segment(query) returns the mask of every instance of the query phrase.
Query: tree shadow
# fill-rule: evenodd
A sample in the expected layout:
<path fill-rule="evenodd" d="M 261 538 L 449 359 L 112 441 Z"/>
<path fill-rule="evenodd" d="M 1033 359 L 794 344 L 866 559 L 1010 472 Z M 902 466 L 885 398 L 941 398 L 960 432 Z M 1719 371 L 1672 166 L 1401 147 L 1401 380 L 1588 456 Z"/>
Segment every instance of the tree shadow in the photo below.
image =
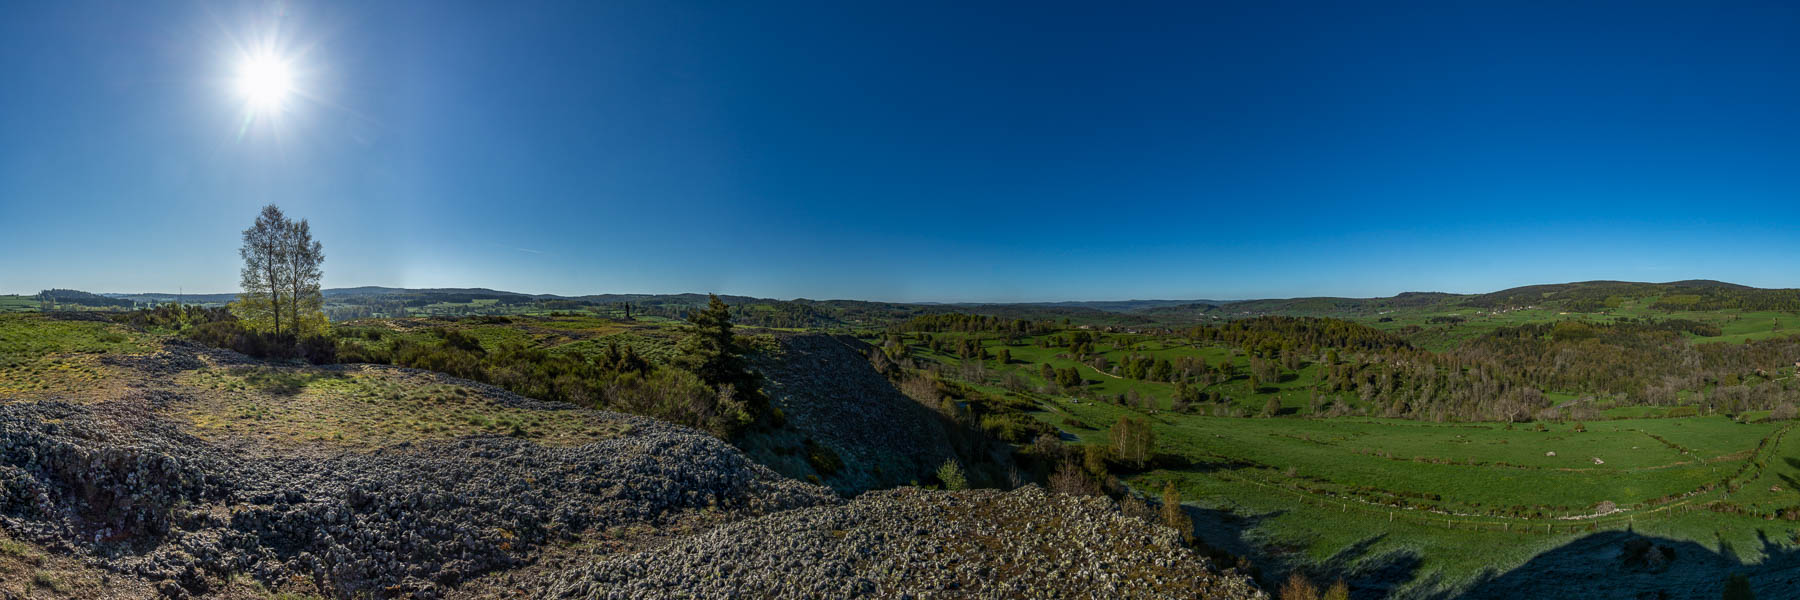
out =
<path fill-rule="evenodd" d="M 1413 550 L 1376 551 L 1376 547 L 1386 538 L 1386 534 L 1373 535 L 1342 548 L 1324 561 L 1314 561 L 1297 548 L 1270 543 L 1253 533 L 1266 522 L 1286 514 L 1285 510 L 1256 513 L 1240 505 L 1234 509 L 1217 509 L 1183 506 L 1195 527 L 1195 535 L 1201 550 L 1223 566 L 1231 566 L 1230 557 L 1241 557 L 1249 563 L 1247 573 L 1267 590 L 1277 589 L 1290 573 L 1298 571 L 1313 581 L 1329 583 L 1342 579 L 1350 586 L 1353 598 L 1370 600 L 1388 597 L 1396 587 L 1414 582 L 1423 563 L 1423 558 Z"/>
<path fill-rule="evenodd" d="M 1720 598 L 1726 578 L 1735 573 L 1747 574 L 1757 598 L 1792 598 L 1800 588 L 1800 549 L 1771 542 L 1765 532 L 1759 531 L 1762 560 L 1748 565 L 1729 544 L 1722 544 L 1718 552 L 1694 542 L 1639 534 L 1631 531 L 1609 531 L 1590 534 L 1543 553 L 1509 572 L 1483 575 L 1454 598 L 1461 600 L 1473 600 L 1575 596 L 1599 599 L 1634 599 Z"/>
<path fill-rule="evenodd" d="M 288 369 L 272 367 L 238 367 L 230 371 L 232 375 L 241 376 L 247 385 L 269 395 L 287 397 L 295 396 L 305 390 L 307 386 L 317 381 L 329 379 L 341 379 L 345 377 L 342 373 L 331 371 Z"/>
<path fill-rule="evenodd" d="M 1758 531 L 1759 548 L 1753 551 L 1721 541 L 1716 551 L 1691 541 L 1644 535 L 1629 530 L 1593 532 L 1549 550 L 1510 570 L 1489 569 L 1467 580 L 1446 581 L 1440 571 L 1425 572 L 1424 557 L 1413 549 L 1379 549 L 1388 538 L 1387 533 L 1373 535 L 1341 548 L 1325 560 L 1313 560 L 1297 545 L 1274 543 L 1259 532 L 1267 522 L 1287 514 L 1285 510 L 1261 512 L 1236 504 L 1221 508 L 1183 507 L 1193 521 L 1199 548 L 1221 566 L 1235 566 L 1237 558 L 1245 559 L 1246 572 L 1266 590 L 1276 590 L 1294 571 L 1323 586 L 1341 579 L 1349 584 L 1352 599 L 1367 600 L 1395 597 L 1425 600 L 1492 600 L 1526 598 L 1574 598 L 1647 600 L 1720 597 L 1727 577 L 1737 573 L 1747 575 L 1757 598 L 1800 598 L 1800 549 L 1771 541 L 1768 531 Z M 1209 465 L 1196 464 L 1191 468 L 1231 468 L 1227 464 Z M 1753 564 L 1745 556 L 1761 556 Z"/>

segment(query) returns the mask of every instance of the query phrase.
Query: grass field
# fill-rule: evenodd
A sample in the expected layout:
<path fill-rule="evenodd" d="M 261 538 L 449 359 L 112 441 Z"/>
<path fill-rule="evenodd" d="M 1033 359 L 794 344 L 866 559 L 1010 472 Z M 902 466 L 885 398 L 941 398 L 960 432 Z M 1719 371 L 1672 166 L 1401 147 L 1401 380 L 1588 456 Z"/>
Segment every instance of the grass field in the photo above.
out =
<path fill-rule="evenodd" d="M 1148 496 L 1174 482 L 1200 523 L 1201 535 L 1210 545 L 1253 557 L 1267 569 L 1299 568 L 1351 577 L 1394 579 L 1377 584 L 1398 597 L 1429 597 L 1458 591 L 1595 531 L 1625 529 L 1694 543 L 1753 565 L 1767 548 L 1800 548 L 1800 441 L 1787 434 L 1793 422 L 1762 422 L 1767 412 L 1666 418 L 1668 407 L 1620 407 L 1607 410 L 1603 419 L 1577 423 L 1442 423 L 1363 417 L 1311 418 L 1310 391 L 1320 368 L 1309 363 L 1253 393 L 1246 379 L 1249 358 L 1227 348 L 1168 338 L 1108 335 L 1094 349 L 1114 363 L 1132 352 L 1162 358 L 1192 356 L 1237 367 L 1236 376 L 1207 388 L 1229 397 L 1240 415 L 1258 415 L 1269 397 L 1279 398 L 1285 415 L 1272 419 L 1168 411 L 1175 384 L 1114 377 L 1069 358 L 1066 347 L 1039 348 L 1032 337 L 1008 346 L 995 339 L 983 344 L 991 354 L 1007 348 L 1014 362 L 964 360 L 913 342 L 908 352 L 944 377 L 968 383 L 987 394 L 1009 395 L 1040 406 L 1031 416 L 1062 431 L 1076 443 L 1108 445 L 1110 426 L 1122 417 L 1149 419 L 1156 434 L 1159 465 L 1124 478 Z M 1497 327 L 1570 318 L 1564 315 L 1514 311 L 1457 323 L 1431 325 L 1416 333 L 1452 343 Z M 1721 327 L 1724 341 L 1782 334 L 1791 315 L 1708 315 Z M 1039 375 L 1040 364 L 1081 369 L 1086 399 L 1065 392 Z M 1105 400 L 1128 392 L 1153 398 L 1148 409 Z M 1397 318 L 1380 325 L 1399 330 L 1410 323 Z M 1574 399 L 1574 394 L 1549 393 L 1552 402 Z M 958 340 L 966 334 L 933 334 Z"/>
<path fill-rule="evenodd" d="M 39 310 L 40 304 L 36 297 L 17 295 L 0 295 L 0 313 L 21 312 L 33 312 Z"/>
<path fill-rule="evenodd" d="M 1698 342 L 1740 343 L 1748 339 L 1763 339 L 1800 333 L 1800 314 L 1765 311 L 1719 310 L 1709 311 L 1680 311 L 1651 308 L 1657 297 L 1622 301 L 1618 307 L 1599 312 L 1581 313 L 1548 308 L 1526 308 L 1502 310 L 1490 310 L 1466 307 L 1403 308 L 1369 315 L 1350 315 L 1342 318 L 1380 329 L 1397 332 L 1410 327 L 1419 327 L 1419 332 L 1407 334 L 1408 339 L 1420 347 L 1435 351 L 1448 349 L 1461 342 L 1504 327 L 1578 319 L 1594 321 L 1609 321 L 1622 318 L 1667 320 L 1676 319 L 1689 320 L 1719 326 L 1722 335 L 1706 337 L 1688 335 Z M 1433 323 L 1432 318 L 1455 317 L 1464 320 L 1454 323 Z"/>
<path fill-rule="evenodd" d="M 144 352 L 153 349 L 154 342 L 119 325 L 102 322 L 54 320 L 31 314 L 0 315 L 0 366 L 8 366 L 54 354 L 91 354 Z"/>
<path fill-rule="evenodd" d="M 182 375 L 181 383 L 194 389 L 212 391 L 181 407 L 177 415 L 191 423 L 197 436 L 222 440 L 252 438 L 277 446 L 299 446 L 329 442 L 333 448 L 375 448 L 396 443 L 459 438 L 472 435 L 507 435 L 555 446 L 573 446 L 619 435 L 618 425 L 588 412 L 531 410 L 504 405 L 460 385 L 441 383 L 431 376 L 406 374 L 386 367 L 354 366 L 328 371 L 280 367 L 202 368 Z"/>
<path fill-rule="evenodd" d="M 1194 461 L 1191 467 L 1152 470 L 1127 479 L 1149 495 L 1173 481 L 1191 505 L 1248 520 L 1244 530 L 1215 530 L 1212 545 L 1243 546 L 1245 537 L 1264 549 L 1233 548 L 1258 555 L 1286 549 L 1285 563 L 1341 573 L 1371 568 L 1402 558 L 1417 571 L 1395 591 L 1402 597 L 1457 588 L 1490 574 L 1507 571 L 1540 553 L 1597 530 L 1625 529 L 1691 541 L 1721 553 L 1726 547 L 1751 563 L 1766 540 L 1791 548 L 1800 543 L 1800 523 L 1766 517 L 1800 505 L 1800 445 L 1782 424 L 1741 424 L 1721 416 L 1672 419 L 1633 419 L 1588 423 L 1583 434 L 1554 423 L 1546 431 L 1495 424 L 1435 424 L 1374 419 L 1219 418 L 1165 413 L 1151 415 L 1160 450 Z M 1106 423 L 1136 412 L 1108 404 L 1062 402 L 1039 414 L 1044 421 L 1071 429 L 1083 442 L 1106 443 Z M 1065 417 L 1098 426 L 1094 429 L 1068 428 Z M 1601 503 L 1613 503 L 1619 512 L 1600 515 Z"/>

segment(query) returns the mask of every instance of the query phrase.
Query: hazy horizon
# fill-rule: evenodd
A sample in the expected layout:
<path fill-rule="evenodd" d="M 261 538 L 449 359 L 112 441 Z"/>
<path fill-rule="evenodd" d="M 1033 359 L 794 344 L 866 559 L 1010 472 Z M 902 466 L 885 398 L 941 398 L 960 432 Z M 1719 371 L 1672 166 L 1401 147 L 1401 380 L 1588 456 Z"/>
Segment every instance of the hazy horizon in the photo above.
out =
<path fill-rule="evenodd" d="M 990 302 L 1155 298 L 1381 297 L 1408 290 L 1472 293 L 1562 281 L 1715 279 L 1762 287 L 1794 287 L 1800 242 L 1789 224 L 1800 168 L 1800 52 L 1791 51 L 1796 5 L 1710 7 L 1635 3 L 1525 6 L 1382 5 L 1143 5 L 1131 12 L 1053 5 L 565 3 L 520 12 L 454 3 L 319 4 L 246 2 L 169 5 L 60 3 L 16 6 L 0 24 L 0 253 L 0 292 L 31 293 L 50 287 L 111 291 L 183 288 L 218 293 L 236 289 L 239 234 L 267 202 L 310 221 L 325 249 L 325 286 L 478 287 L 571 295 L 610 290 L 707 290 L 746 296 Z"/>
<path fill-rule="evenodd" d="M 399 286 L 365 285 L 327 286 L 324 290 L 367 288 L 412 289 L 479 289 L 528 295 L 549 295 L 565 297 L 575 297 L 609 295 L 650 295 L 713 294 L 780 300 L 807 299 L 821 301 L 841 300 L 920 304 L 1009 304 L 1037 304 L 1111 302 L 1169 302 L 1176 301 L 1231 302 L 1319 297 L 1344 298 L 1387 298 L 1406 293 L 1443 293 L 1463 295 L 1475 295 L 1532 285 L 1550 285 L 1599 281 L 1623 281 L 1637 283 L 1671 283 L 1684 281 L 1709 280 L 1767 289 L 1794 289 L 1786 286 L 1758 286 L 1732 281 L 1714 280 L 1702 277 L 1696 277 L 1661 281 L 1635 281 L 1615 279 L 1604 279 L 1558 282 L 1539 282 L 1486 290 L 1466 291 L 1431 290 L 1416 289 L 1369 296 L 1352 296 L 1336 294 L 1312 294 L 1301 296 L 1269 296 L 1236 298 L 1207 296 L 1121 298 L 1088 298 L 997 300 L 902 300 L 879 298 L 797 296 L 784 297 L 741 294 L 728 291 L 693 291 L 623 292 L 607 291 L 564 293 L 499 288 L 475 285 L 453 286 L 434 286 L 430 288 L 403 288 Z M 138 295 L 173 295 L 180 294 L 203 296 L 239 293 L 235 290 L 225 291 L 182 291 L 174 292 L 158 290 L 129 291 L 70 288 L 65 286 L 44 289 L 72 289 L 99 294 Z M 0 289 L 0 294 L 35 294 L 42 290 L 27 292 L 10 292 Z"/>

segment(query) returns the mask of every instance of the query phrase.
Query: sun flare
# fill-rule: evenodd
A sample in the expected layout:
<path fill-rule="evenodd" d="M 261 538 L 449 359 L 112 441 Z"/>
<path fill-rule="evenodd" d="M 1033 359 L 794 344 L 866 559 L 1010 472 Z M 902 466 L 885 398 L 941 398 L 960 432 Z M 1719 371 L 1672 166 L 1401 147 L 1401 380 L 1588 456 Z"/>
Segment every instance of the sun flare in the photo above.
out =
<path fill-rule="evenodd" d="M 279 111 L 292 90 L 293 84 L 292 74 L 287 63 L 270 55 L 246 57 L 238 67 L 236 84 L 237 90 L 252 110 L 265 113 Z"/>

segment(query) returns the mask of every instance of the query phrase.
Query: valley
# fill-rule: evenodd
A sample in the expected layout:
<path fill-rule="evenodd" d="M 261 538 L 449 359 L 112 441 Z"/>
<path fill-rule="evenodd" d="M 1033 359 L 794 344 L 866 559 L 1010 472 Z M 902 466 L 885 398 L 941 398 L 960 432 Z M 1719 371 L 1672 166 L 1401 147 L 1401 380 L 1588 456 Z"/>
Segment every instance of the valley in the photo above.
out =
<path fill-rule="evenodd" d="M 1529 308 L 1485 308 L 1482 296 L 1437 296 L 1421 307 L 1396 299 L 1242 303 L 1274 311 L 1168 318 L 1174 304 L 1129 305 L 1090 320 L 1087 307 L 1008 305 L 985 316 L 979 307 L 887 306 L 877 327 L 848 327 L 840 316 L 828 327 L 741 327 L 738 336 L 775 414 L 713 431 L 774 478 L 824 486 L 827 497 L 854 498 L 883 489 L 946 486 L 940 466 L 960 465 L 971 487 L 1009 489 L 1034 483 L 1061 494 L 1113 496 L 1125 514 L 1171 490 L 1180 498 L 1195 552 L 1245 569 L 1271 589 L 1294 573 L 1322 582 L 1347 581 L 1354 597 L 1470 598 L 1537 581 L 1521 570 L 1587 543 L 1618 550 L 1624 558 L 1580 561 L 1596 576 L 1622 572 L 1620 592 L 1700 593 L 1737 572 L 1774 587 L 1793 577 L 1800 527 L 1800 439 L 1789 435 L 1800 390 L 1792 364 L 1800 339 L 1783 332 L 1795 313 L 1737 308 L 1685 309 L 1632 291 L 1686 291 L 1685 284 L 1610 284 L 1610 300 L 1591 312 L 1576 312 L 1595 283 L 1553 288 Z M 5 317 L 5 387 L 13 403 L 108 405 L 155 390 L 182 400 L 158 402 L 154 413 L 191 439 L 252 457 L 385 455 L 399 448 L 504 438 L 540 448 L 590 448 L 630 439 L 646 426 L 582 408 L 588 390 L 514 374 L 522 365 L 564 365 L 542 377 L 587 365 L 654 373 L 684 365 L 692 326 L 616 304 L 535 313 L 470 303 L 477 315 L 354 319 L 332 325 L 330 359 L 320 366 L 248 358 L 190 343 L 217 315 L 199 307 L 177 312 L 71 312 Z M 612 408 L 703 425 L 688 409 L 626 402 Z M 731 307 L 733 321 L 781 312 L 784 302 L 751 300 L 752 308 Z M 1640 566 L 1625 547 L 1639 554 L 1682 548 L 1669 562 Z M 1722 287 L 1740 304 L 1770 295 Z M 1686 576 L 1680 584 L 1656 575 L 1672 568 Z"/>

